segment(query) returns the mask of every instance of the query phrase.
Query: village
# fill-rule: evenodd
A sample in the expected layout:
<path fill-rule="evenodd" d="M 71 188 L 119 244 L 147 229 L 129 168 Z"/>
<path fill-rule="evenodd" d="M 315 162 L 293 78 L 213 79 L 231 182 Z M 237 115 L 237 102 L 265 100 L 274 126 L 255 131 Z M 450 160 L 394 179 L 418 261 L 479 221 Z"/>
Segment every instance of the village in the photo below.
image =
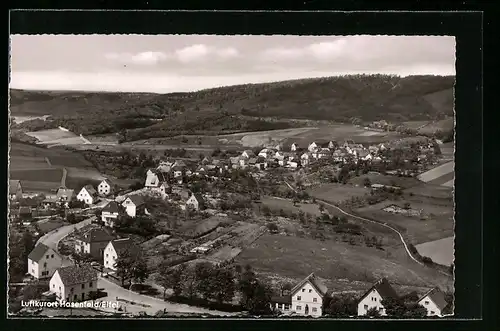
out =
<path fill-rule="evenodd" d="M 261 284 L 266 290 L 261 294 L 254 288 L 244 287 L 249 278 L 258 276 L 248 267 L 235 266 L 235 259 L 241 251 L 265 233 L 279 235 L 280 230 L 265 212 L 255 216 L 255 209 L 261 210 L 261 195 L 292 201 L 294 206 L 301 204 L 317 205 L 328 220 L 332 217 L 321 203 L 307 193 L 307 183 L 319 173 L 329 172 L 326 180 L 343 185 L 350 178 L 369 173 L 379 173 L 402 177 L 414 178 L 439 162 L 439 141 L 423 137 L 410 137 L 379 144 L 357 144 L 352 141 L 315 141 L 303 146 L 297 143 L 272 145 L 240 151 L 239 155 L 218 155 L 206 156 L 195 162 L 172 158 L 155 160 L 156 166 L 147 170 L 143 187 L 126 188 L 118 186 L 111 177 L 103 180 L 96 186 L 85 185 L 78 191 L 61 186 L 53 195 L 23 192 L 22 181 L 10 180 L 10 223 L 20 232 L 27 232 L 38 240 L 27 257 L 25 274 L 19 281 L 19 288 L 29 287 L 38 289 L 24 299 L 78 301 L 118 300 L 121 307 L 107 309 L 108 314 L 168 313 L 168 300 L 185 295 L 179 284 L 190 276 L 183 276 L 191 267 L 199 284 L 204 279 L 222 278 L 227 283 L 204 285 L 202 297 L 219 304 L 213 309 L 186 309 L 186 313 L 213 314 L 236 314 L 223 308 L 234 302 L 240 302 L 241 311 L 251 315 L 300 316 L 330 316 L 335 305 L 335 295 L 313 272 L 297 284 L 283 287 L 278 291 Z M 386 278 L 382 278 L 353 302 L 349 303 L 351 308 L 341 307 L 346 316 L 388 316 L 402 306 L 406 317 L 444 316 L 449 305 L 442 290 L 433 287 L 421 295 L 398 294 Z M 396 183 L 378 184 L 365 180 L 362 185 L 376 196 L 381 192 L 395 194 L 401 189 Z M 140 288 L 159 291 L 154 303 L 148 297 L 147 291 Z M 51 227 L 59 219 L 69 225 Z M 175 293 L 165 301 L 166 291 Z"/>

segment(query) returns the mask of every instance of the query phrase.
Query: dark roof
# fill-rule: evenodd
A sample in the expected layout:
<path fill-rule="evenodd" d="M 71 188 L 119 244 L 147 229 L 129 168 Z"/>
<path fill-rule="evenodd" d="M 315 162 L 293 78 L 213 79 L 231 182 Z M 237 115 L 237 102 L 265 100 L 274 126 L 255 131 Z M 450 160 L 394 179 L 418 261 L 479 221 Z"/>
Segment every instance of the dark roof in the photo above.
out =
<path fill-rule="evenodd" d="M 139 253 L 139 247 L 136 246 L 130 238 L 121 238 L 123 239 L 118 239 L 111 241 L 114 248 L 118 255 L 122 254 L 123 252 L 128 251 L 133 255 Z"/>
<path fill-rule="evenodd" d="M 128 196 L 127 199 L 130 199 L 136 206 L 140 206 L 145 203 L 144 198 L 140 195 L 130 195 L 132 196 Z"/>
<path fill-rule="evenodd" d="M 97 272 L 92 266 L 85 264 L 80 266 L 75 265 L 64 267 L 57 269 L 57 272 L 61 278 L 62 282 L 65 286 L 75 285 L 85 283 L 92 281 L 97 281 L 98 277 Z"/>
<path fill-rule="evenodd" d="M 286 295 L 284 296 L 275 296 L 271 297 L 271 302 L 274 303 L 287 304 L 291 304 L 291 297 L 290 295 Z"/>
<path fill-rule="evenodd" d="M 106 182 L 109 186 L 113 186 L 113 183 L 110 179 L 106 178 L 102 180 L 101 183 L 104 182 Z"/>
<path fill-rule="evenodd" d="M 31 214 L 32 212 L 31 208 L 27 206 L 22 206 L 20 207 L 19 208 L 19 214 Z"/>
<path fill-rule="evenodd" d="M 382 298 L 382 299 L 391 298 L 395 298 L 395 299 L 399 297 L 397 293 L 386 278 L 383 278 L 378 281 L 361 297 L 359 301 L 363 300 L 371 291 L 375 289 L 379 293 Z"/>
<path fill-rule="evenodd" d="M 72 197 L 74 194 L 74 190 L 72 189 L 63 188 L 59 188 L 57 192 L 56 197 L 58 199 L 62 197 Z"/>
<path fill-rule="evenodd" d="M 104 212 L 114 213 L 118 213 L 120 212 L 120 208 L 118 203 L 115 201 L 111 201 L 101 210 Z"/>
<path fill-rule="evenodd" d="M 433 288 L 422 296 L 418 301 L 419 302 L 423 300 L 424 298 L 428 296 L 436 305 L 441 311 L 445 308 L 448 304 L 445 299 L 443 292 L 442 292 L 437 288 Z"/>
<path fill-rule="evenodd" d="M 177 167 L 186 167 L 186 163 L 182 160 L 177 160 L 174 162 L 174 166 Z"/>
<path fill-rule="evenodd" d="M 298 290 L 302 288 L 304 284 L 308 282 L 316 289 L 321 296 L 325 296 L 328 291 L 328 288 L 313 274 L 315 273 L 312 273 L 309 275 L 294 287 L 291 291 L 291 295 L 295 294 Z"/>
<path fill-rule="evenodd" d="M 114 239 L 114 237 L 109 234 L 105 231 L 101 229 L 91 229 L 84 234 L 79 237 L 78 239 L 82 241 L 87 243 L 102 242 L 108 242 Z"/>
<path fill-rule="evenodd" d="M 40 243 L 32 250 L 28 256 L 28 259 L 35 261 L 39 261 L 45 254 L 49 247 L 45 245 L 42 243 Z"/>
<path fill-rule="evenodd" d="M 199 193 L 193 193 L 193 194 L 195 197 L 199 204 L 203 204 L 204 203 L 204 199 L 202 195 Z"/>

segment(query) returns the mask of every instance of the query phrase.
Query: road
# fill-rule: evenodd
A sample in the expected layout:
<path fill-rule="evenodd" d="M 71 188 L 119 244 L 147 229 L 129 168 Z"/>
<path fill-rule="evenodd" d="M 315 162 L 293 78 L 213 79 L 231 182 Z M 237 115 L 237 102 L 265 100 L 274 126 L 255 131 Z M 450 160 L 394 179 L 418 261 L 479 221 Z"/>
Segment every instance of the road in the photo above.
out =
<path fill-rule="evenodd" d="M 133 301 L 136 304 L 129 304 L 119 300 L 119 302 L 124 312 L 136 314 L 141 312 L 145 312 L 149 315 L 153 315 L 160 310 L 166 310 L 167 312 L 182 313 L 192 313 L 223 316 L 231 316 L 236 314 L 231 313 L 190 306 L 182 304 L 167 302 L 161 299 L 142 295 L 132 291 L 130 291 L 102 277 L 100 277 L 98 281 L 98 287 L 103 289 L 108 294 L 107 297 L 98 299 L 97 301 L 116 301 L 116 298 L 129 301 Z M 113 312 L 114 308 L 110 308 L 106 311 Z"/>
<path fill-rule="evenodd" d="M 89 225 L 90 223 L 97 217 L 93 216 L 81 222 L 75 224 L 67 225 L 49 232 L 38 239 L 37 244 L 42 243 L 49 247 L 50 247 L 57 251 L 57 247 L 59 242 L 64 238 L 69 235 L 72 231 L 76 229 L 80 229 L 85 226 Z"/>

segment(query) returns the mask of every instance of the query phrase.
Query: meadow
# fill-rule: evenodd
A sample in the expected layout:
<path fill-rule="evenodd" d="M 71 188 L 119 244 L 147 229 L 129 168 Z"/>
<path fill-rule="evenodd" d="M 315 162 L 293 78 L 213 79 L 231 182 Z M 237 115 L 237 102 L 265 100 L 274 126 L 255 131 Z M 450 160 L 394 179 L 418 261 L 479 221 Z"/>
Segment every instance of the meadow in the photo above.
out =
<path fill-rule="evenodd" d="M 454 236 L 420 244 L 415 247 L 421 255 L 430 257 L 434 262 L 442 265 L 449 266 L 454 262 Z"/>
<path fill-rule="evenodd" d="M 418 178 L 419 179 L 424 182 L 430 182 L 441 177 L 449 174 L 454 172 L 455 162 L 451 161 L 446 163 L 432 169 L 419 175 Z M 449 178 L 447 181 L 450 180 Z"/>
<path fill-rule="evenodd" d="M 345 185 L 334 183 L 329 183 L 327 184 L 322 184 L 313 188 L 308 189 L 308 193 L 318 199 L 324 200 L 335 204 L 340 203 L 352 197 L 359 196 L 363 196 L 370 193 L 370 189 L 362 187 L 358 187 L 350 185 Z"/>
<path fill-rule="evenodd" d="M 262 206 L 268 206 L 271 210 L 275 211 L 279 211 L 281 208 L 285 211 L 294 213 L 298 214 L 300 210 L 305 213 L 308 213 L 312 215 L 317 216 L 321 214 L 318 204 L 300 203 L 295 206 L 291 200 L 266 196 L 261 197 Z"/>

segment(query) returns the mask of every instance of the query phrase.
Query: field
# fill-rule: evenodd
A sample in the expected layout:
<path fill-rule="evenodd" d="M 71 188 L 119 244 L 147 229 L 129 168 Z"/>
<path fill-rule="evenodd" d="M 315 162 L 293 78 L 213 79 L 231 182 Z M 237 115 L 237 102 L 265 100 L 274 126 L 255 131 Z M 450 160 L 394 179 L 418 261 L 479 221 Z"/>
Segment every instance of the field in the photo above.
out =
<path fill-rule="evenodd" d="M 446 119 L 435 122 L 432 122 L 427 125 L 424 126 L 417 131 L 421 134 L 432 134 L 436 132 L 437 131 L 449 131 L 454 129 L 454 118 L 451 117 Z"/>
<path fill-rule="evenodd" d="M 279 270 L 279 276 L 295 279 L 301 279 L 311 272 L 315 272 L 319 277 L 329 280 L 329 286 L 341 282 L 340 290 L 346 290 L 345 283 L 361 282 L 361 287 L 368 288 L 369 284 L 382 277 L 386 277 L 392 282 L 396 284 L 428 287 L 433 286 L 439 286 L 444 289 L 452 285 L 452 280 L 432 269 L 416 264 L 407 257 L 396 259 L 386 252 L 372 248 L 357 246 L 352 246 L 346 243 L 330 241 L 323 242 L 310 239 L 276 235 L 263 235 L 253 244 L 245 249 L 235 260 L 241 264 L 249 264 L 258 272 L 274 274 Z"/>
<path fill-rule="evenodd" d="M 417 249 L 422 256 L 427 256 L 431 258 L 435 262 L 447 266 L 451 265 L 454 260 L 454 237 L 449 237 L 438 240 L 424 243 L 416 246 Z"/>
<path fill-rule="evenodd" d="M 425 172 L 418 176 L 418 180 L 419 179 L 424 182 L 431 182 L 439 178 L 447 175 L 454 172 L 455 163 L 456 162 L 452 161 L 441 165 L 426 172 Z M 449 181 L 451 179 L 447 179 L 445 182 Z"/>
<path fill-rule="evenodd" d="M 349 180 L 349 184 L 354 185 L 363 186 L 364 184 L 365 178 L 368 178 L 372 184 L 378 184 L 392 186 L 396 186 L 404 189 L 418 185 L 422 182 L 414 178 L 408 177 L 403 177 L 388 175 L 384 175 L 376 173 L 369 173 L 358 176 L 354 177 Z"/>
<path fill-rule="evenodd" d="M 50 129 L 46 130 L 42 130 L 33 132 L 27 132 L 27 135 L 31 136 L 37 139 L 42 143 L 53 141 L 60 139 L 63 139 L 76 137 L 78 136 L 73 133 L 68 131 L 66 131 L 59 129 Z"/>
<path fill-rule="evenodd" d="M 410 195 L 426 198 L 437 199 L 443 199 L 448 201 L 453 202 L 452 188 L 441 185 L 434 185 L 427 183 L 422 183 L 407 189 L 404 192 Z"/>
<path fill-rule="evenodd" d="M 358 187 L 349 185 L 331 184 L 323 184 L 308 190 L 308 193 L 312 196 L 333 203 L 340 203 L 352 197 L 357 196 L 363 196 L 370 193 L 370 189 L 362 187 Z"/>
<path fill-rule="evenodd" d="M 275 210 L 279 211 L 281 209 L 288 212 L 299 213 L 299 211 L 303 211 L 304 213 L 308 213 L 317 216 L 321 214 L 319 210 L 319 205 L 315 204 L 301 203 L 296 206 L 293 205 L 293 201 L 279 198 L 265 196 L 261 198 L 262 205 L 268 206 L 271 210 Z"/>
<path fill-rule="evenodd" d="M 436 205 L 421 202 L 417 199 L 413 200 L 411 196 L 402 201 L 393 201 L 387 200 L 377 204 L 366 206 L 356 210 L 356 214 L 372 219 L 380 220 L 394 227 L 406 235 L 412 244 L 418 244 L 451 236 L 454 230 L 453 211 L 452 206 Z M 419 212 L 420 216 L 409 216 L 391 213 L 384 210 L 385 207 L 393 205 L 403 207 L 405 202 L 410 203 L 410 208 L 415 211 Z"/>
<path fill-rule="evenodd" d="M 61 182 L 63 172 L 62 169 L 49 168 L 47 169 L 21 170 L 11 170 L 10 175 L 11 179 L 21 180 L 26 181 L 36 181 L 57 182 Z"/>

